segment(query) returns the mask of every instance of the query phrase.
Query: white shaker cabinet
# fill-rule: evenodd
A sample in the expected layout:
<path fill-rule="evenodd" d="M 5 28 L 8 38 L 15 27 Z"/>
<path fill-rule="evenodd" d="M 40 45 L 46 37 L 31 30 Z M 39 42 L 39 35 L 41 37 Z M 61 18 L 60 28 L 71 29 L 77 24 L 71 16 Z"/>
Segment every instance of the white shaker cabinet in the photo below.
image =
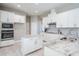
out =
<path fill-rule="evenodd" d="M 21 15 L 15 15 L 14 18 L 14 23 L 25 23 L 25 21 L 26 17 Z"/>
<path fill-rule="evenodd" d="M 75 20 L 74 17 L 74 12 L 72 11 L 67 11 L 64 16 L 68 16 L 66 17 L 67 19 L 66 18 L 67 22 L 67 27 L 74 27 L 75 22 L 73 21 Z"/>
<path fill-rule="evenodd" d="M 8 14 L 7 16 L 8 13 L 4 11 L 0 11 L 0 14 L 1 22 L 7 22 L 8 18 Z"/>
<path fill-rule="evenodd" d="M 0 21 L 6 23 L 25 23 L 25 21 L 26 17 L 21 15 L 17 15 L 17 14 L 11 12 L 5 11 L 0 10 Z"/>
<path fill-rule="evenodd" d="M 56 18 L 56 27 L 62 27 L 61 20 L 60 18 L 62 17 L 59 17 L 59 14 L 57 14 L 55 20 Z"/>
<path fill-rule="evenodd" d="M 57 28 L 58 27 L 67 27 L 67 20 L 65 19 L 67 19 L 65 15 L 64 17 L 64 14 L 58 14 L 56 17 Z"/>
<path fill-rule="evenodd" d="M 75 27 L 79 27 L 79 9 L 78 7 L 75 11 L 74 9 L 74 25 Z"/>
<path fill-rule="evenodd" d="M 62 18 L 63 22 L 63 24 L 62 22 L 63 27 L 73 27 L 74 21 L 74 16 L 73 12 L 69 11 L 63 13 L 62 14 L 61 18 L 63 15 L 63 20 Z M 63 25 L 64 24 L 66 25 Z"/>
<path fill-rule="evenodd" d="M 9 17 L 8 15 L 8 22 L 13 23 L 14 23 L 14 15 L 16 14 L 12 13 L 8 13 Z"/>
<path fill-rule="evenodd" d="M 7 22 L 5 23 L 9 22 L 7 23 L 13 23 L 14 21 L 14 13 L 12 13 L 5 11 L 0 11 L 0 14 L 1 22 Z"/>
<path fill-rule="evenodd" d="M 76 9 L 75 9 L 64 12 L 57 14 L 56 18 L 57 26 L 58 27 L 79 27 L 79 8 L 78 8 Z"/>

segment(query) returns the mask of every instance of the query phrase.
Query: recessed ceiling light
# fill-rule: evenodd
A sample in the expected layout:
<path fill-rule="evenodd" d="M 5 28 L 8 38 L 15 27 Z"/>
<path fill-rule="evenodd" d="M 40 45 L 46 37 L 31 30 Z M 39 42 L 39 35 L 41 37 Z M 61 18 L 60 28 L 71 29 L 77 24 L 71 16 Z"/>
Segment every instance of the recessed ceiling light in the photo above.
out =
<path fill-rule="evenodd" d="M 38 13 L 38 11 L 35 11 L 35 13 Z"/>
<path fill-rule="evenodd" d="M 17 5 L 17 7 L 21 7 L 21 5 Z"/>

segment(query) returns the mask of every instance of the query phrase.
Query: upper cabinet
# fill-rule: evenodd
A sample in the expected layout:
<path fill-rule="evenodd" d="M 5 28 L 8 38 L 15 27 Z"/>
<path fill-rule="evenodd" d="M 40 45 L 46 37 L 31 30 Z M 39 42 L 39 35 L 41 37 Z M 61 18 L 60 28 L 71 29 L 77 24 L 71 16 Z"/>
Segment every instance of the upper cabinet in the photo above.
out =
<path fill-rule="evenodd" d="M 8 22 L 14 23 L 14 15 L 16 14 L 12 13 L 8 13 Z"/>
<path fill-rule="evenodd" d="M 15 15 L 14 20 L 15 23 L 25 23 L 25 21 L 26 17 L 21 15 Z"/>
<path fill-rule="evenodd" d="M 0 10 L 0 20 L 1 22 L 10 23 L 25 23 L 25 18 L 26 20 L 25 16 L 20 15 L 16 15 L 15 13 L 4 11 Z"/>
<path fill-rule="evenodd" d="M 6 22 L 13 23 L 14 21 L 14 13 L 12 13 L 4 11 L 0 11 L 0 16 L 1 20 L 0 21 L 2 22 Z"/>
<path fill-rule="evenodd" d="M 79 27 L 79 19 L 78 21 L 79 17 L 79 8 L 78 8 L 76 9 L 75 9 L 61 13 L 57 14 L 56 17 L 57 27 Z"/>
<path fill-rule="evenodd" d="M 71 21 L 72 20 L 68 18 L 70 18 L 68 14 L 69 13 L 62 13 L 58 14 L 56 18 L 57 26 L 58 27 L 72 27 L 72 24 L 73 20 Z M 70 24 L 70 22 L 71 22 L 71 23 Z"/>

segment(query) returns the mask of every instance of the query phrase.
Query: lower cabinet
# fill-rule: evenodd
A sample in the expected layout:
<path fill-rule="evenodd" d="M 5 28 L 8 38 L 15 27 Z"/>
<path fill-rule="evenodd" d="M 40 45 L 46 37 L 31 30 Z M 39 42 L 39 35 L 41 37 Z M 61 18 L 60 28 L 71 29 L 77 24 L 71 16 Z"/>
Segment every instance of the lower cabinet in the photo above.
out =
<path fill-rule="evenodd" d="M 23 55 L 27 55 L 32 52 L 34 52 L 34 51 L 39 49 L 42 48 L 43 44 L 41 39 L 35 38 L 22 38 L 21 41 L 21 51 Z"/>

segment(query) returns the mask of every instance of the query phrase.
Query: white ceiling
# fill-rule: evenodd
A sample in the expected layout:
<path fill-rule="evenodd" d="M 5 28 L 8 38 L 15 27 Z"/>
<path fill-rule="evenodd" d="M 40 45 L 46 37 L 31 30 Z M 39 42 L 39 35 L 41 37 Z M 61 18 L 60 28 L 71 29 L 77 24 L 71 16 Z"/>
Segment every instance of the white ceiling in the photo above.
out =
<path fill-rule="evenodd" d="M 63 5 L 59 3 L 41 3 L 37 4 L 31 3 L 17 3 L 19 4 L 15 3 L 5 3 L 1 5 L 3 5 L 3 6 L 11 8 L 20 10 L 25 12 L 29 14 L 30 15 L 39 15 L 45 12 L 51 10 L 49 9 L 55 8 Z M 21 5 L 21 7 L 17 7 L 17 5 Z"/>
<path fill-rule="evenodd" d="M 11 8 L 14 9 L 25 12 L 26 13 L 30 15 L 40 15 L 46 12 L 47 12 L 52 9 L 56 9 L 60 8 L 63 9 L 60 7 L 63 7 L 69 4 L 63 3 L 38 3 L 40 4 L 32 3 L 2 3 L 1 5 L 5 7 Z M 17 7 L 17 5 L 20 5 L 22 7 Z M 70 7 L 71 7 L 71 6 L 70 5 Z M 67 9 L 67 8 L 66 7 L 66 9 Z"/>

